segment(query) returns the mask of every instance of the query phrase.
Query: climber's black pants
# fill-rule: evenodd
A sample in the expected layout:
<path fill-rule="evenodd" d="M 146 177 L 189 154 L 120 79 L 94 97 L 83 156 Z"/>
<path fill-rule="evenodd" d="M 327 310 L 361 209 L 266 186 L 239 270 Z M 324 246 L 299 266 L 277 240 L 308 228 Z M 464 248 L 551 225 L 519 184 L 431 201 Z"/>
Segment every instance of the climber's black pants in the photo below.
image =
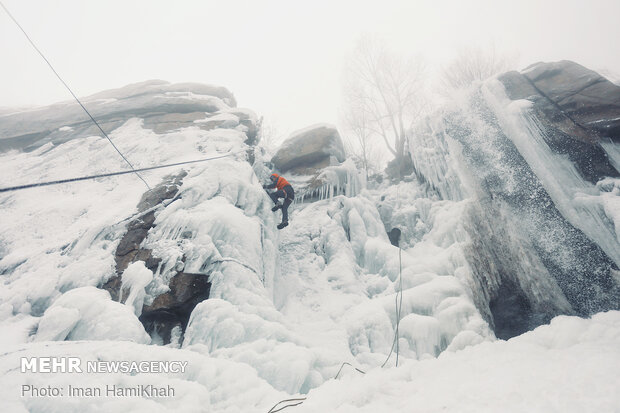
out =
<path fill-rule="evenodd" d="M 282 207 L 282 222 L 288 222 L 288 208 L 294 199 L 294 191 L 292 186 L 288 185 L 277 191 L 270 194 L 271 199 L 277 204 L 279 198 L 285 198 Z"/>

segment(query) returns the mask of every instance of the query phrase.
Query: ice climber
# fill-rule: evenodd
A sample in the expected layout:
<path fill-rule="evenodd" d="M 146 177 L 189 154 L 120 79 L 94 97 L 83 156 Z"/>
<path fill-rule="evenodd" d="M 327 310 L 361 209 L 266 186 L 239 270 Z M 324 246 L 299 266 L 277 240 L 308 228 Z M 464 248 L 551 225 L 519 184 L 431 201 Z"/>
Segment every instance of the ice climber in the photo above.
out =
<path fill-rule="evenodd" d="M 273 173 L 270 177 L 271 183 L 262 187 L 268 189 L 276 188 L 276 191 L 268 194 L 276 205 L 272 209 L 274 212 L 281 208 L 282 210 L 282 222 L 276 228 L 281 229 L 288 225 L 288 208 L 294 199 L 294 190 L 288 181 L 280 175 Z M 279 198 L 284 198 L 282 205 L 278 201 Z"/>

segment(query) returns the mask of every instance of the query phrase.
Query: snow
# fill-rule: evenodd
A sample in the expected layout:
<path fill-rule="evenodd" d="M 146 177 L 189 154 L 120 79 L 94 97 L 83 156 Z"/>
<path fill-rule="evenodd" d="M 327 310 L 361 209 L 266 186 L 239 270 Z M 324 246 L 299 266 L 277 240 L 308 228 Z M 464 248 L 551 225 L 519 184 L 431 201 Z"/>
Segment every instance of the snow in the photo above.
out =
<path fill-rule="evenodd" d="M 35 341 L 58 340 L 127 340 L 142 344 L 150 342 L 150 337 L 146 333 L 142 325 L 133 314 L 133 310 L 128 306 L 112 301 L 108 292 L 91 286 L 72 289 L 61 296 L 44 312 L 39 325 L 41 332 L 37 331 Z"/>
<path fill-rule="evenodd" d="M 24 310 L 39 315 L 63 292 L 73 288 L 99 284 L 108 278 L 114 265 L 113 252 L 125 230 L 126 220 L 136 212 L 136 206 L 146 188 L 138 178 L 130 174 L 121 176 L 32 189 L 4 194 L 0 198 L 3 218 L 0 222 L 0 271 L 6 274 L 3 278 L 4 285 L 0 294 L 0 301 L 12 303 L 14 311 Z M 56 147 L 49 145 L 28 153 L 4 153 L 0 165 L 3 187 L 27 183 L 125 170 L 127 166 L 105 139 L 93 136 L 79 140 L 73 140 Z M 110 137 L 136 168 L 186 161 L 219 155 L 242 147 L 245 135 L 237 131 L 203 131 L 196 127 L 164 134 L 156 134 L 142 127 L 142 120 L 133 118 L 112 132 Z M 154 187 L 166 174 L 178 172 L 181 167 L 143 172 L 142 176 Z M 216 165 L 224 160 L 209 161 Z M 200 166 L 192 164 L 189 169 Z M 26 302 L 31 308 L 23 307 Z M 243 157 L 240 153 L 234 156 Z"/>
<path fill-rule="evenodd" d="M 480 344 L 461 351 L 443 353 L 439 358 L 408 362 L 396 369 L 376 369 L 363 375 L 352 372 L 340 380 L 332 380 L 309 393 L 306 401 L 294 410 L 300 412 L 367 412 L 390 411 L 427 412 L 451 411 L 468 412 L 539 412 L 560 411 L 564 412 L 615 411 L 620 404 L 620 396 L 617 391 L 620 381 L 617 372 L 620 365 L 620 312 L 600 313 L 588 320 L 571 317 L 558 317 L 549 324 L 511 340 Z"/>
<path fill-rule="evenodd" d="M 174 99 L 176 100 L 181 99 L 191 101 L 193 102 L 198 101 L 204 101 L 214 106 L 219 110 L 226 110 L 230 107 L 221 99 L 215 96 L 199 94 L 190 92 L 165 92 L 161 95 L 155 95 L 154 98 L 159 99 Z"/>
<path fill-rule="evenodd" d="M 239 123 L 239 118 L 233 114 L 224 112 L 223 113 L 219 113 L 204 119 L 195 120 L 194 123 L 200 124 L 211 125 L 216 125 L 223 128 L 232 128 L 236 127 Z"/>
<path fill-rule="evenodd" d="M 125 305 L 132 307 L 136 316 L 140 316 L 141 314 L 145 296 L 145 288 L 153 279 L 153 274 L 151 270 L 147 269 L 143 261 L 139 261 L 130 264 L 125 270 L 122 275 L 121 296 L 120 302 L 122 299 L 122 294 L 127 288 L 130 292 L 126 298 Z"/>
<path fill-rule="evenodd" d="M 337 128 L 334 124 L 326 123 L 318 123 L 293 131 L 286 140 L 285 142 L 293 139 L 301 135 L 303 135 L 312 130 L 321 128 L 332 129 L 337 130 Z"/>
<path fill-rule="evenodd" d="M 590 319 L 563 316 L 555 318 L 550 324 L 508 341 L 487 342 L 455 352 L 445 352 L 437 358 L 406 360 L 397 368 L 364 370 L 366 375 L 351 369 L 343 369 L 339 379 L 331 379 L 306 395 L 307 399 L 292 411 L 307 412 L 355 412 L 400 411 L 423 412 L 455 411 L 488 412 L 503 411 L 562 412 L 614 411 L 620 403 L 618 369 L 620 365 L 620 312 L 599 313 Z M 2 397 L 0 403 L 4 411 L 53 411 L 74 412 L 119 410 L 164 412 L 168 411 L 209 412 L 267 411 L 278 401 L 297 396 L 276 390 L 245 363 L 221 359 L 195 350 L 150 346 L 129 342 L 90 341 L 86 342 L 45 342 L 4 346 L 0 360 Z M 20 356 L 78 357 L 82 360 L 176 361 L 187 362 L 186 372 L 127 375 L 121 373 L 95 374 L 66 373 L 62 374 L 28 373 L 26 382 L 19 370 Z M 85 398 L 76 397 L 36 398 L 20 397 L 22 383 L 45 388 L 49 385 L 66 389 L 68 385 L 103 388 L 107 385 L 128 386 L 142 384 L 174 387 L 176 396 L 168 398 L 109 397 Z M 304 368 L 291 363 L 290 372 Z"/>
<path fill-rule="evenodd" d="M 48 342 L 24 344 L 3 349 L 3 356 L 0 360 L 0 369 L 4 372 L 0 378 L 1 393 L 0 408 L 7 412 L 29 411 L 33 412 L 46 411 L 81 412 L 101 411 L 164 412 L 171 411 L 194 412 L 212 411 L 217 412 L 235 412 L 262 409 L 275 399 L 287 397 L 285 393 L 275 391 L 269 384 L 257 377 L 253 369 L 242 363 L 236 363 L 202 355 L 198 352 L 157 346 L 149 346 L 130 342 L 98 341 L 79 342 Z M 133 375 L 118 373 L 95 374 L 77 373 L 56 374 L 42 373 L 29 373 L 25 382 L 19 370 L 20 357 L 80 357 L 83 366 L 87 361 L 174 361 L 188 363 L 185 372 L 173 373 L 144 373 Z M 171 386 L 175 390 L 174 397 L 151 398 L 147 397 L 105 397 L 106 385 L 123 387 L 150 385 L 161 387 Z M 20 397 L 23 383 L 39 387 L 55 386 L 63 389 L 66 396 L 53 398 Z M 85 388 L 101 388 L 104 397 L 66 397 L 68 385 Z"/>

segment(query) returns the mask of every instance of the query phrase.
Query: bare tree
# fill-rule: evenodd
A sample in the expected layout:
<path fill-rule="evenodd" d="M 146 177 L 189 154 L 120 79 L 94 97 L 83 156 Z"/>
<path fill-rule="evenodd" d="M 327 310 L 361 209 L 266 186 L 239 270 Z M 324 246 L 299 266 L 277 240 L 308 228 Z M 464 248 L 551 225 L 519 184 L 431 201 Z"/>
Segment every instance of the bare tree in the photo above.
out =
<path fill-rule="evenodd" d="M 369 170 L 372 168 L 371 163 L 371 151 L 373 146 L 372 135 L 370 128 L 369 120 L 366 113 L 362 108 L 356 107 L 354 101 L 345 114 L 344 119 L 347 129 L 345 136 L 345 148 L 356 157 L 364 170 L 368 180 L 369 175 Z"/>
<path fill-rule="evenodd" d="M 401 166 L 406 151 L 407 136 L 414 122 L 419 119 L 423 108 L 420 99 L 424 84 L 424 66 L 420 59 L 404 58 L 390 52 L 382 41 L 366 37 L 360 40 L 354 54 L 348 63 L 346 71 L 345 98 L 345 121 L 360 142 L 367 142 L 371 140 L 382 139 L 389 151 Z M 364 143 L 364 153 L 368 153 L 368 145 Z"/>
<path fill-rule="evenodd" d="M 510 69 L 516 59 L 505 54 L 499 53 L 493 45 L 486 49 L 478 48 L 463 48 L 457 55 L 444 69 L 442 75 L 443 86 L 447 89 L 458 89 L 467 87 L 476 81 L 481 81 L 499 73 L 504 72 Z"/>
<path fill-rule="evenodd" d="M 259 141 L 262 147 L 263 147 L 270 153 L 274 153 L 279 145 L 282 141 L 284 139 L 276 123 L 273 119 L 261 117 L 259 120 Z"/>

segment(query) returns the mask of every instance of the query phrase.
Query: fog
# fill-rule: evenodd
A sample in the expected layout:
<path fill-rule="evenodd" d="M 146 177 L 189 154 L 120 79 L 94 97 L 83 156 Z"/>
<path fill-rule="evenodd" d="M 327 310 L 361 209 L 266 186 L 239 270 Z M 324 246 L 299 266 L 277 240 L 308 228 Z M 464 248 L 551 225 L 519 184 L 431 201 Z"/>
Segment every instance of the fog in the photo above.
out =
<path fill-rule="evenodd" d="M 494 48 L 512 57 L 515 68 L 519 69 L 537 61 L 573 60 L 613 78 L 620 77 L 620 55 L 617 51 L 620 28 L 616 20 L 620 13 L 620 2 L 611 0 L 581 1 L 522 1 L 518 2 L 476 1 L 322 1 L 304 2 L 282 1 L 118 1 L 78 1 L 2 0 L 78 97 L 148 79 L 164 79 L 172 82 L 189 81 L 223 85 L 233 91 L 240 106 L 248 107 L 265 116 L 282 135 L 316 122 L 338 123 L 341 103 L 343 67 L 359 36 L 369 34 L 382 39 L 397 52 L 425 58 L 431 71 L 436 73 L 464 47 Z M 40 105 L 71 99 L 70 95 L 4 11 L 0 9 L 0 47 L 3 57 L 0 80 L 0 107 Z"/>

